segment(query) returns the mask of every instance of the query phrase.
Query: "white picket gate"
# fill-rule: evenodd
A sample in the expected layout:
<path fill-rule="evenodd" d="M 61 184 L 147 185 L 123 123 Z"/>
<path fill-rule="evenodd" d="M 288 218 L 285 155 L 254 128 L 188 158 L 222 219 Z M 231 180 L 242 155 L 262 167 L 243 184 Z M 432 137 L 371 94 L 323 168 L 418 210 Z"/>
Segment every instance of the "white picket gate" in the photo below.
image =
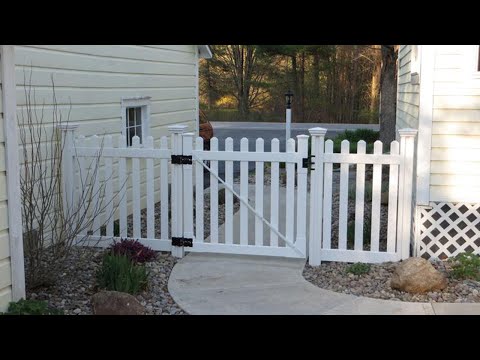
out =
<path fill-rule="evenodd" d="M 411 129 L 400 130 L 400 144 L 396 141 L 391 142 L 389 154 L 383 154 L 383 144 L 379 141 L 375 142 L 373 154 L 366 154 L 366 142 L 360 141 L 357 145 L 357 154 L 349 154 L 350 144 L 346 139 L 341 145 L 341 153 L 333 153 L 333 142 L 325 139 L 326 130 L 318 128 L 310 130 L 313 140 L 312 149 L 315 163 L 311 179 L 312 185 L 310 215 L 309 263 L 314 266 L 320 265 L 321 261 L 334 261 L 375 263 L 405 259 L 410 256 L 412 209 L 413 159 L 415 130 Z M 385 249 L 380 249 L 381 198 L 382 192 L 382 165 L 389 165 L 388 216 L 387 234 L 386 239 L 381 239 L 386 243 Z M 350 165 L 355 165 L 355 218 L 352 233 L 353 243 L 348 246 L 349 186 Z M 365 168 L 367 164 L 373 165 L 372 186 L 372 195 L 370 217 L 365 219 Z M 332 214 L 333 164 L 340 164 L 339 200 L 338 213 Z M 332 247 L 332 218 L 338 219 L 338 234 L 336 247 Z M 370 239 L 364 239 L 364 225 L 370 225 Z"/>
<path fill-rule="evenodd" d="M 264 152 L 264 139 L 257 139 L 254 151 L 249 151 L 248 139 L 241 139 L 240 151 L 235 151 L 232 138 L 225 139 L 225 150 L 219 151 L 218 139 L 212 138 L 209 152 L 203 149 L 203 140 L 185 132 L 186 126 L 172 126 L 170 146 L 166 137 L 161 138 L 158 148 L 149 136 L 141 146 L 139 137 L 134 137 L 130 148 L 126 148 L 126 138 L 120 135 L 115 145 L 111 136 L 86 138 L 74 136 L 75 125 L 62 132 L 65 144 L 63 167 L 64 203 L 73 204 L 95 158 L 100 159 L 101 169 L 91 186 L 99 201 L 105 205 L 101 215 L 95 219 L 89 232 L 79 237 L 88 239 L 89 245 L 108 246 L 114 239 L 133 238 L 158 251 L 172 251 L 173 256 L 182 257 L 185 251 L 309 258 L 312 265 L 318 265 L 323 261 L 374 262 L 395 261 L 409 257 L 414 130 L 400 130 L 401 142 L 392 142 L 390 154 L 383 154 L 380 141 L 375 144 L 374 154 L 366 154 L 365 142 L 358 143 L 357 154 L 349 154 L 349 143 L 344 141 L 341 154 L 333 154 L 333 142 L 324 140 L 326 129 L 311 129 L 313 166 L 310 176 L 310 193 L 308 193 L 308 135 L 301 135 L 288 141 L 285 152 L 280 152 L 278 139 L 272 140 L 270 152 Z M 380 249 L 380 202 L 383 165 L 390 165 L 389 182 L 388 230 L 386 238 L 386 249 Z M 370 247 L 365 249 L 363 239 L 365 183 L 365 164 L 373 164 Z M 356 165 L 354 245 L 349 247 L 347 243 L 348 224 L 349 164 Z M 333 167 L 335 163 L 340 163 L 339 206 L 338 214 L 332 212 L 332 191 Z M 331 220 L 338 216 L 338 246 L 332 246 Z M 286 187 L 280 187 L 280 163 L 285 163 Z M 234 184 L 234 162 L 240 163 L 240 184 Z M 249 185 L 249 162 L 255 162 L 254 184 Z M 219 205 L 219 182 L 225 189 L 225 204 Z M 264 182 L 265 162 L 271 165 L 269 182 Z M 204 193 L 204 174 L 210 172 L 210 187 Z M 211 207 L 208 223 L 204 223 L 204 205 Z M 225 165 L 225 178 L 219 177 L 219 165 L 223 161 Z M 238 198 L 240 205 L 239 213 L 234 213 L 234 198 Z M 219 227 L 219 209 L 224 212 L 224 224 Z M 205 225 L 209 225 L 209 236 L 205 237 Z M 205 195 L 210 195 L 209 204 L 204 204 Z"/>

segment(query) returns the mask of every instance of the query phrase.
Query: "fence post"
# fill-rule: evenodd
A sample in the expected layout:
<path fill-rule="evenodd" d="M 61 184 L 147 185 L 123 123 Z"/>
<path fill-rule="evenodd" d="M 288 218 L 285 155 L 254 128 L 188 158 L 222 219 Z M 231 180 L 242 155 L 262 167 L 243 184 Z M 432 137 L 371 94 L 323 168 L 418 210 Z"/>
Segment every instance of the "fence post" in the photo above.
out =
<path fill-rule="evenodd" d="M 314 128 L 309 129 L 312 139 L 312 148 L 311 148 L 313 168 L 311 172 L 310 195 L 310 213 L 309 224 L 310 228 L 309 237 L 309 264 L 312 266 L 319 266 L 321 263 L 321 253 L 323 217 L 323 180 L 324 164 L 323 159 L 325 136 L 327 132 L 327 129 L 321 128 Z"/>
<path fill-rule="evenodd" d="M 307 184 L 308 168 L 304 168 L 300 162 L 297 166 L 297 176 L 298 180 L 297 193 L 297 231 L 295 244 L 298 250 L 304 254 L 307 255 L 306 242 L 306 236 L 307 192 Z M 298 143 L 298 152 L 301 158 L 308 158 L 308 142 L 309 136 L 305 135 L 297 135 Z"/>
<path fill-rule="evenodd" d="M 75 190 L 74 185 L 74 157 L 75 155 L 74 150 L 75 130 L 80 126 L 77 124 L 66 123 L 58 125 L 57 127 L 61 132 L 62 160 L 61 159 L 62 168 L 62 172 L 61 176 L 62 180 L 62 188 L 63 214 L 66 219 L 69 215 L 74 203 L 74 194 Z"/>
<path fill-rule="evenodd" d="M 171 191 L 171 224 L 172 238 L 179 238 L 183 237 L 183 198 L 182 194 L 183 190 L 183 165 L 179 164 L 172 164 Z M 183 155 L 183 145 L 182 134 L 186 131 L 187 127 L 186 125 L 173 125 L 168 127 L 171 134 L 171 143 L 172 155 Z M 172 246 L 172 256 L 180 258 L 184 257 L 184 247 Z"/>
<path fill-rule="evenodd" d="M 400 259 L 404 260 L 410 257 L 411 230 L 412 226 L 412 199 L 413 195 L 412 191 L 413 187 L 413 171 L 414 151 L 415 137 L 418 131 L 414 129 L 407 128 L 399 130 L 400 140 L 400 155 L 401 159 L 400 168 L 399 191 L 397 237 L 397 251 L 400 255 Z"/>
<path fill-rule="evenodd" d="M 185 238 L 193 240 L 194 235 L 193 230 L 193 164 L 187 164 L 183 166 L 183 211 L 184 220 L 183 237 Z M 183 136 L 183 155 L 188 156 L 192 156 L 193 146 L 193 141 L 194 133 L 184 133 Z M 203 214 L 203 208 L 202 211 Z"/>

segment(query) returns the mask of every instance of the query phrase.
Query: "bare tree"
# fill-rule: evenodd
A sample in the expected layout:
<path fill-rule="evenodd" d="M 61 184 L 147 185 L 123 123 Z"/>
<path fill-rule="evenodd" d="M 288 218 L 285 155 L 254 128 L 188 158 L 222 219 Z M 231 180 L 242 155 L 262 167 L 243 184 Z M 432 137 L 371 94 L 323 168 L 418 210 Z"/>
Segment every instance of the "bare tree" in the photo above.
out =
<path fill-rule="evenodd" d="M 62 272 L 73 247 L 85 240 L 87 236 L 81 237 L 80 234 L 87 234 L 98 229 L 93 229 L 93 220 L 102 215 L 105 222 L 99 225 L 103 227 L 115 213 L 115 205 L 112 213 L 105 212 L 108 206 L 114 199 L 105 199 L 105 180 L 96 189 L 93 185 L 99 175 L 103 140 L 98 153 L 91 160 L 85 174 L 79 174 L 78 178 L 81 179 L 74 202 L 66 210 L 63 206 L 61 174 L 63 144 L 57 130 L 58 126 L 69 122 L 71 110 L 71 102 L 65 119 L 59 108 L 56 97 L 54 80 L 52 75 L 52 98 L 51 113 L 44 102 L 40 105 L 36 102 L 35 89 L 31 84 L 31 72 L 28 82 L 24 73 L 25 105 L 22 109 L 19 119 L 22 158 L 20 181 L 22 200 L 22 216 L 25 246 L 26 284 L 28 289 L 52 285 Z"/>
<path fill-rule="evenodd" d="M 382 45 L 382 62 L 380 86 L 380 139 L 384 144 L 388 144 L 395 139 L 396 114 L 397 74 L 397 61 L 398 53 L 395 45 Z"/>

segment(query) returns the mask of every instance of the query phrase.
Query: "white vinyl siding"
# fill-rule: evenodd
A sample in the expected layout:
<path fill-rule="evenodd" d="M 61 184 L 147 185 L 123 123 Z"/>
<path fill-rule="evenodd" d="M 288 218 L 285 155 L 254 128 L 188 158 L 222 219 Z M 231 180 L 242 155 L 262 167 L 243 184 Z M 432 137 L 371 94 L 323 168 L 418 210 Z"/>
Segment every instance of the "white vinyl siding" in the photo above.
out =
<path fill-rule="evenodd" d="M 411 69 L 412 63 L 412 49 L 413 45 L 400 45 L 398 57 L 399 66 L 398 71 L 398 83 L 397 106 L 397 111 L 396 130 L 404 128 L 409 128 L 418 129 L 419 105 L 419 85 L 412 85 Z"/>
<path fill-rule="evenodd" d="M 114 135 L 114 139 L 125 131 L 125 120 L 122 110 L 122 99 L 149 98 L 149 124 L 148 135 L 152 136 L 157 147 L 162 136 L 169 136 L 168 126 L 175 124 L 188 125 L 188 131 L 195 131 L 197 112 L 197 87 L 196 66 L 198 49 L 196 45 L 29 45 L 15 47 L 18 115 L 25 106 L 24 83 L 28 83 L 32 69 L 31 80 L 38 102 L 46 101 L 46 114 L 52 111 L 52 97 L 51 78 L 52 74 L 55 84 L 57 104 L 65 117 L 68 113 L 71 103 L 70 122 L 80 124 L 76 134 L 85 136 L 109 134 Z M 140 174 L 142 189 L 145 185 L 145 164 L 141 161 Z M 156 184 L 156 201 L 159 196 L 158 185 Z M 159 172 L 159 165 L 155 163 L 155 172 Z M 51 132 L 52 128 L 47 122 L 46 128 Z M 130 180 L 126 191 L 130 191 Z M 144 197 L 141 206 L 145 205 Z"/>
<path fill-rule="evenodd" d="M 2 89 L 0 86 L 0 312 L 6 311 L 8 304 L 12 299 L 11 280 L 10 251 L 8 227 L 8 211 L 6 180 L 5 157 L 5 149 L 4 126 L 2 96 Z M 2 82 L 0 77 L 0 84 Z"/>
<path fill-rule="evenodd" d="M 477 64 L 476 52 L 479 46 L 473 45 L 438 45 L 436 49 L 434 87 L 431 164 L 430 201 L 460 202 L 475 203 L 480 202 L 480 82 L 474 76 Z"/>

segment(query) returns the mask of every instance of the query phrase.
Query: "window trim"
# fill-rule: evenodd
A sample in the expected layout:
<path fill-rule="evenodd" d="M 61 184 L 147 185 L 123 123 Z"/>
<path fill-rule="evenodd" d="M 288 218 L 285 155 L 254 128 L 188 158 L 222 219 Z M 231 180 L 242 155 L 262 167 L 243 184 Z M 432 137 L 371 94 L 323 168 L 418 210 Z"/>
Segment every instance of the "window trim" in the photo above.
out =
<path fill-rule="evenodd" d="M 122 135 L 126 137 L 127 136 L 126 129 L 126 112 L 127 108 L 137 107 L 141 107 L 142 134 L 141 143 L 141 147 L 143 147 L 144 140 L 150 135 L 150 117 L 151 97 L 148 96 L 144 97 L 122 98 L 121 107 L 122 129 Z M 127 144 L 124 145 L 128 148 Z"/>

